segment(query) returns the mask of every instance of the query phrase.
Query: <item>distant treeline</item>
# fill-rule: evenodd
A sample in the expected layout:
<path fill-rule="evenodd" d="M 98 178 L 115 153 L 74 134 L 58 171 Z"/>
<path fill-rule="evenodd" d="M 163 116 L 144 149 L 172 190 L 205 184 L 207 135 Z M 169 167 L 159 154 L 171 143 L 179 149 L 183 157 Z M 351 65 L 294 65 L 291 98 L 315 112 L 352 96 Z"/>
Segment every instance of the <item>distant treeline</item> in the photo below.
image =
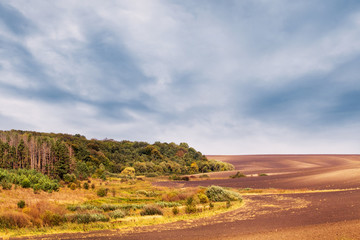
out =
<path fill-rule="evenodd" d="M 233 166 L 229 164 L 213 160 L 209 160 L 200 152 L 184 143 L 177 144 L 173 143 L 163 143 L 157 142 L 150 144 L 145 142 L 117 141 L 111 139 L 99 140 L 93 139 L 89 140 L 85 137 L 79 134 L 74 135 L 66 134 L 45 133 L 15 130 L 9 131 L 0 131 L 0 168 L 13 169 L 25 168 L 26 169 L 34 169 L 49 176 L 62 179 L 66 173 L 73 173 L 79 178 L 84 179 L 90 176 L 104 174 L 105 172 L 120 173 L 125 167 L 133 167 L 137 174 L 154 174 L 158 175 L 169 174 L 182 174 L 203 173 L 213 171 L 221 171 L 232 170 Z"/>

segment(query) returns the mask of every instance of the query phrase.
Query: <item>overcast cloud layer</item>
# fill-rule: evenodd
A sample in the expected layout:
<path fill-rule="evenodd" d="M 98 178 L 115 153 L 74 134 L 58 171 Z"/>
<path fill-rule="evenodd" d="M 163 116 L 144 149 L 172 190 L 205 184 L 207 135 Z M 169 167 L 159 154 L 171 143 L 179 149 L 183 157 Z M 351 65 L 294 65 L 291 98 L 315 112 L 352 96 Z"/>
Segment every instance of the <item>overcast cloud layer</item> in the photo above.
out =
<path fill-rule="evenodd" d="M 90 138 L 108 138 L 146 141 L 187 142 L 205 154 L 288 153 L 360 153 L 360 1 L 326 0 L 293 1 L 289 0 L 241 0 L 237 1 L 173 0 L 72 1 L 0 0 L 0 125 L 2 130 L 17 129 L 51 132 L 79 133 Z"/>

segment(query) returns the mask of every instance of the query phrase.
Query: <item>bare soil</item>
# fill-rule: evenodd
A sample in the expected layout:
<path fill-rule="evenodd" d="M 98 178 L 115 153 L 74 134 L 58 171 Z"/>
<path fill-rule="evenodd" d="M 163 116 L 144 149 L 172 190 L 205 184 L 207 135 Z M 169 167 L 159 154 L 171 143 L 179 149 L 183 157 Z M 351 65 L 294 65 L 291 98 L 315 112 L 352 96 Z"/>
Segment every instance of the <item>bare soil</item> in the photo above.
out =
<path fill-rule="evenodd" d="M 123 239 L 127 240 L 176 239 L 186 240 L 203 239 L 334 239 L 360 239 L 360 155 L 254 155 L 252 156 L 208 156 L 208 158 L 221 160 L 234 164 L 237 170 L 231 173 L 217 173 L 209 174 L 211 178 L 207 180 L 177 181 L 158 182 L 156 185 L 180 187 L 219 185 L 237 188 L 275 188 L 286 189 L 333 190 L 285 194 L 244 195 L 245 204 L 242 208 L 209 218 L 179 222 L 154 226 L 140 227 L 130 230 L 99 231 L 95 232 L 71 234 L 62 234 L 38 237 L 33 239 Z M 249 176 L 245 178 L 231 179 L 227 177 L 237 171 L 241 171 Z M 258 177 L 257 173 L 266 173 L 270 176 Z"/>

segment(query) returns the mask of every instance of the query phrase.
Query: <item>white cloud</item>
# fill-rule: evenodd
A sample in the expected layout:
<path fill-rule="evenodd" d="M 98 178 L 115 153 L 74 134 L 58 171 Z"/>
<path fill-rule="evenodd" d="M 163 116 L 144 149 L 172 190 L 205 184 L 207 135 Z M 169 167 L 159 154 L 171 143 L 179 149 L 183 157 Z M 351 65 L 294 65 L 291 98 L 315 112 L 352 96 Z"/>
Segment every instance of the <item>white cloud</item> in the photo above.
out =
<path fill-rule="evenodd" d="M 244 153 L 287 152 L 351 151 L 360 141 L 348 131 L 354 125 L 332 126 L 314 135 L 312 131 L 317 126 L 311 126 L 307 129 L 297 129 L 295 125 L 269 122 L 259 117 L 249 116 L 242 110 L 248 107 L 253 95 L 260 94 L 253 86 L 276 89 L 310 75 L 330 73 L 346 62 L 360 54 L 359 14 L 352 12 L 345 16 L 342 23 L 328 29 L 322 28 L 321 24 L 315 28 L 309 21 L 304 25 L 302 15 L 315 7 L 311 2 L 299 3 L 284 1 L 250 1 L 234 2 L 230 9 L 221 3 L 202 2 L 206 7 L 194 2 L 152 1 L 65 1 L 57 2 L 35 1 L 13 1 L 9 3 L 31 21 L 32 30 L 23 36 L 15 36 L 0 25 L 0 33 L 7 41 L 18 44 L 28 51 L 43 75 L 41 81 L 19 70 L 19 62 L 23 64 L 21 55 L 12 55 L 11 49 L 0 50 L 4 54 L 0 59 L 0 82 L 24 90 L 44 87 L 44 81 L 77 99 L 48 103 L 39 96 L 29 100 L 27 96 L 8 92 L 0 97 L 0 115 L 23 122 L 12 127 L 19 128 L 28 124 L 41 131 L 61 131 L 85 134 L 91 137 L 155 141 L 187 141 L 207 153 Z M 126 107 L 120 106 L 116 109 L 129 119 L 106 119 L 101 108 L 106 102 L 125 103 Z M 298 106 L 304 111 L 300 119 L 313 119 L 317 113 L 306 112 L 310 103 L 320 107 L 325 103 L 304 100 L 304 104 Z M 327 138 L 327 131 L 348 141 L 342 141 Z M 101 52 L 110 47 L 106 56 L 97 55 L 96 48 Z M 143 108 L 130 106 L 133 102 L 144 104 Z M 135 66 L 127 68 L 122 66 L 130 63 Z M 120 59 L 111 60 L 114 54 Z M 319 146 L 314 145 L 320 141 L 324 143 Z"/>

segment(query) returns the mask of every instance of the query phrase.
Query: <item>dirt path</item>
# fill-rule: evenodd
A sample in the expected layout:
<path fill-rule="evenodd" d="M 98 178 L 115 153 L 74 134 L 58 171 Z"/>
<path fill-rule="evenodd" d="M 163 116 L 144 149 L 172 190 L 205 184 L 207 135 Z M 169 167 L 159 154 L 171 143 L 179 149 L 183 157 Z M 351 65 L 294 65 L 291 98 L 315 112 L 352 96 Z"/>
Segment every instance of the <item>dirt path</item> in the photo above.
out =
<path fill-rule="evenodd" d="M 218 215 L 210 218 L 137 228 L 127 231 L 122 230 L 93 232 L 87 233 L 51 235 L 48 239 L 101 239 L 148 240 L 177 239 L 186 240 L 205 239 L 209 240 L 216 239 L 332 239 L 340 240 L 351 239 L 360 239 L 360 189 L 325 192 L 269 195 L 252 195 L 244 196 L 245 206 L 234 211 Z M 220 179 L 201 181 L 179 182 L 164 182 L 158 184 L 176 186 L 219 185 L 237 187 L 253 187 L 265 188 L 270 187 L 320 189 L 338 188 L 347 189 L 360 187 L 359 159 L 358 155 L 340 156 L 323 155 L 297 156 L 273 156 L 260 156 L 261 157 L 251 156 L 216 156 L 224 160 L 233 163 L 239 170 L 242 165 L 245 173 L 254 173 L 266 168 L 269 172 L 279 174 L 274 176 L 231 179 Z M 35 237 L 35 239 L 47 239 L 43 237 Z"/>

